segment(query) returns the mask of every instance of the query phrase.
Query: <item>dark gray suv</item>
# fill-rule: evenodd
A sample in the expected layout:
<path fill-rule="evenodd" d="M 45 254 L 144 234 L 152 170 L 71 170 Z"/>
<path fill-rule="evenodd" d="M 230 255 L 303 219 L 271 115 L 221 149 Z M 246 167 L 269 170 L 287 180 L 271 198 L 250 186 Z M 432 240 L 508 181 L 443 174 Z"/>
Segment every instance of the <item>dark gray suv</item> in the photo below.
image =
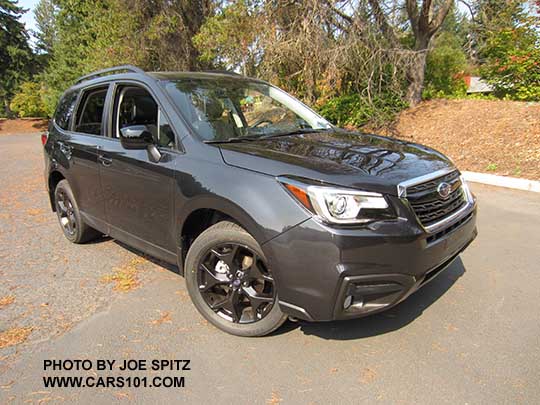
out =
<path fill-rule="evenodd" d="M 268 83 L 225 72 L 148 73 L 131 66 L 121 66 L 84 76 L 62 96 L 47 134 L 43 138 L 46 165 L 45 176 L 51 203 L 66 238 L 80 244 L 105 233 L 157 258 L 178 265 L 195 306 L 205 318 L 224 331 L 243 336 L 261 336 L 276 330 L 288 316 L 311 321 L 325 321 L 360 317 L 393 307 L 437 275 L 459 255 L 476 236 L 476 203 L 463 178 L 449 159 L 428 147 L 388 138 L 338 129 L 301 102 Z"/>

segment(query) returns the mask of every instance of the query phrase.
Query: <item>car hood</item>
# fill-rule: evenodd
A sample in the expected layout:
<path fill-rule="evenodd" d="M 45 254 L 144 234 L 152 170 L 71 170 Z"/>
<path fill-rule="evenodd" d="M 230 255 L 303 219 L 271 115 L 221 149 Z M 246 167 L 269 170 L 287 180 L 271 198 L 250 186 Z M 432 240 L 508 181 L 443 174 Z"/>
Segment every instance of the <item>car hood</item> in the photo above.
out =
<path fill-rule="evenodd" d="M 453 166 L 452 162 L 442 154 L 430 148 L 421 145 L 376 135 L 338 130 L 333 131 L 308 133 L 299 135 L 282 136 L 274 138 L 236 143 L 225 143 L 219 145 L 224 159 L 227 164 L 275 176 L 290 176 L 311 179 L 331 184 L 397 195 L 397 183 Z"/>

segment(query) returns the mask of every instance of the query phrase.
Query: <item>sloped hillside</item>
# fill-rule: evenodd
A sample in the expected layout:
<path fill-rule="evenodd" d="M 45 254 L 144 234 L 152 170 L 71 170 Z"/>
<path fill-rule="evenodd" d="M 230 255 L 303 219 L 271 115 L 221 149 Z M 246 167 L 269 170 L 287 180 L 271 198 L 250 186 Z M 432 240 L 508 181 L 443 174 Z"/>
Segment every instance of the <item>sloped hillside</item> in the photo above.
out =
<path fill-rule="evenodd" d="M 433 100 L 422 103 L 418 106 L 402 112 L 392 127 L 386 130 L 386 134 L 430 146 L 450 156 L 461 170 L 468 170 L 540 180 L 540 104 L 508 101 L 468 100 Z"/>

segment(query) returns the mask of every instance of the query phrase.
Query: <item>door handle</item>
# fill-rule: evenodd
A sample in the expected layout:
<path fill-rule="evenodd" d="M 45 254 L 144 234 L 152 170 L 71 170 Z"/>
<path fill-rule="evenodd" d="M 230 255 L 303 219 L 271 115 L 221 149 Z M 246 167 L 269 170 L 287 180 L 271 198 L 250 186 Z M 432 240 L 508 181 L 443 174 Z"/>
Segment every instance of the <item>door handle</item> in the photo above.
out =
<path fill-rule="evenodd" d="M 112 163 L 112 158 L 108 158 L 102 155 L 99 155 L 98 157 L 98 161 L 102 163 L 103 166 L 110 166 Z"/>

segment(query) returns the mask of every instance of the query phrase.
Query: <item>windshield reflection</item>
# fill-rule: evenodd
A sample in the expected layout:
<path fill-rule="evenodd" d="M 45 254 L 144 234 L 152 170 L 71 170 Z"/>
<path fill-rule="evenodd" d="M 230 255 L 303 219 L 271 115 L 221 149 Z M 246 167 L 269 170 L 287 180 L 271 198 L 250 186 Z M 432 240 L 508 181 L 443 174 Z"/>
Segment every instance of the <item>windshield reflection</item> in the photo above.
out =
<path fill-rule="evenodd" d="M 223 141 L 276 136 L 296 132 L 306 132 L 332 128 L 330 123 L 300 102 L 278 88 L 256 81 L 232 79 L 179 79 L 166 83 L 166 89 L 190 125 L 201 138 L 206 141 Z"/>

